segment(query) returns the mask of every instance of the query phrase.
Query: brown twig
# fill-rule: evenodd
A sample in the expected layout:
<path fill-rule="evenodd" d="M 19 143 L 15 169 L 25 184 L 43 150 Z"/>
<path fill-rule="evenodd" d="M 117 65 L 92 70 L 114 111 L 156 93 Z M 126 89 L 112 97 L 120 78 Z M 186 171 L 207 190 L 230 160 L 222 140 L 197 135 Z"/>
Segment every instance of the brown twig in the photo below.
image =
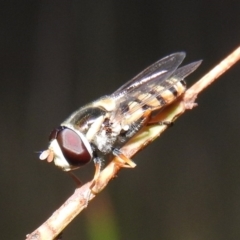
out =
<path fill-rule="evenodd" d="M 58 209 L 53 213 L 51 217 L 32 233 L 27 236 L 27 240 L 47 240 L 54 239 L 87 205 L 95 196 L 89 189 L 91 182 L 88 182 L 80 188 L 77 188 L 72 196 Z M 185 94 L 177 101 L 166 108 L 158 115 L 154 119 L 154 121 L 174 121 L 188 109 L 192 109 L 196 105 L 195 102 L 197 95 L 240 59 L 240 47 L 239 47 L 227 57 L 185 92 Z M 125 145 L 121 150 L 126 157 L 132 158 L 137 152 L 141 150 L 154 140 L 161 135 L 161 134 L 168 126 L 156 124 L 154 125 L 147 126 Z M 116 176 L 121 167 L 117 163 L 114 158 L 101 173 L 99 178 L 94 187 L 93 191 L 97 193 L 103 190 L 111 179 Z"/>

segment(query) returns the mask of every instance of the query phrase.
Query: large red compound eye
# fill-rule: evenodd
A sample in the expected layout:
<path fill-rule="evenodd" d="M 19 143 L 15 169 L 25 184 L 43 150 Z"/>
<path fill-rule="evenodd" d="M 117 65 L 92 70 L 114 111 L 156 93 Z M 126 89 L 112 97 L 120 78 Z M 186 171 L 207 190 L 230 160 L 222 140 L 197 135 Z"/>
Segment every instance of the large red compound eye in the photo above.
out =
<path fill-rule="evenodd" d="M 90 161 L 91 159 L 91 155 L 85 145 L 80 136 L 74 131 L 68 128 L 60 126 L 60 127 L 56 129 L 50 134 L 50 138 L 52 139 L 56 139 L 61 149 L 64 156 L 68 163 L 74 166 L 80 166 L 84 165 Z"/>

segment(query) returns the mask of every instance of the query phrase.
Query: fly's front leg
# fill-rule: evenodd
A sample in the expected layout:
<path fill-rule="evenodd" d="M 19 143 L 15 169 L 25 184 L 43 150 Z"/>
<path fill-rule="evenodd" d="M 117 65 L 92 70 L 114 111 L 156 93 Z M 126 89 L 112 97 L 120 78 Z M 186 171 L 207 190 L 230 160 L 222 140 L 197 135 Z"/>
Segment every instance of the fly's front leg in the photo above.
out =
<path fill-rule="evenodd" d="M 89 191 L 86 198 L 86 208 L 87 206 L 91 196 L 91 194 L 96 195 L 98 194 L 98 190 L 94 190 L 94 186 L 95 187 L 100 175 L 103 165 L 103 159 L 99 157 L 95 157 L 93 161 L 94 161 L 95 167 L 95 171 L 94 176 L 89 188 Z"/>
<path fill-rule="evenodd" d="M 79 189 L 82 185 L 82 183 L 80 179 L 71 171 L 68 172 L 69 175 L 74 181 L 77 185 L 77 186 Z"/>
<path fill-rule="evenodd" d="M 91 191 L 92 189 L 95 185 L 100 175 L 103 165 L 103 159 L 99 157 L 95 157 L 97 158 L 94 158 L 95 170 L 94 176 L 92 182 L 90 186 Z"/>

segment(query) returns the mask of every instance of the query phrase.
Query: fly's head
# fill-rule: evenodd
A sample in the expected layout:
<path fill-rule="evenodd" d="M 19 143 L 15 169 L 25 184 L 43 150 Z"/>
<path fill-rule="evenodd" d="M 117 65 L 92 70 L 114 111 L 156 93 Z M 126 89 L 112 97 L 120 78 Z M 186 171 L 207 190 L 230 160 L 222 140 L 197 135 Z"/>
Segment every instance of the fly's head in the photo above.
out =
<path fill-rule="evenodd" d="M 59 128 L 54 129 L 51 133 L 49 137 L 49 142 L 50 142 L 48 150 L 42 152 L 39 158 L 42 160 L 46 160 L 50 162 L 54 161 L 55 165 L 62 169 L 64 171 L 69 171 L 80 167 L 88 163 L 92 158 L 92 150 L 90 145 L 86 138 L 83 134 L 76 130 L 70 127 L 62 126 L 57 127 Z"/>

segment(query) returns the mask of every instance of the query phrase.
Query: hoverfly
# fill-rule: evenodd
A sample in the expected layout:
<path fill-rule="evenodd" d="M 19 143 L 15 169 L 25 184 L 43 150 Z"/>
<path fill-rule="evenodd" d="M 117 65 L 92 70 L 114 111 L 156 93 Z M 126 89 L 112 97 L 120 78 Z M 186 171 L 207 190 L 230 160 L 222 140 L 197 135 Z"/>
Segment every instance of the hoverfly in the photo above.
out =
<path fill-rule="evenodd" d="M 49 137 L 49 145 L 48 150 L 43 151 L 40 156 L 41 160 L 47 159 L 48 163 L 54 161 L 55 165 L 65 171 L 75 170 L 93 160 L 95 167 L 95 174 L 93 180 L 97 179 L 101 170 L 104 160 L 111 156 L 115 156 L 119 159 L 122 166 L 130 167 L 136 165 L 123 154 L 120 150 L 124 143 L 135 135 L 143 126 L 147 125 L 153 114 L 171 103 L 186 90 L 186 85 L 184 78 L 197 69 L 201 61 L 194 62 L 179 68 L 178 68 L 185 57 L 185 52 L 179 52 L 166 56 L 147 68 L 112 94 L 104 96 L 93 102 L 82 107 L 71 115 L 58 127 L 52 131 Z"/>

